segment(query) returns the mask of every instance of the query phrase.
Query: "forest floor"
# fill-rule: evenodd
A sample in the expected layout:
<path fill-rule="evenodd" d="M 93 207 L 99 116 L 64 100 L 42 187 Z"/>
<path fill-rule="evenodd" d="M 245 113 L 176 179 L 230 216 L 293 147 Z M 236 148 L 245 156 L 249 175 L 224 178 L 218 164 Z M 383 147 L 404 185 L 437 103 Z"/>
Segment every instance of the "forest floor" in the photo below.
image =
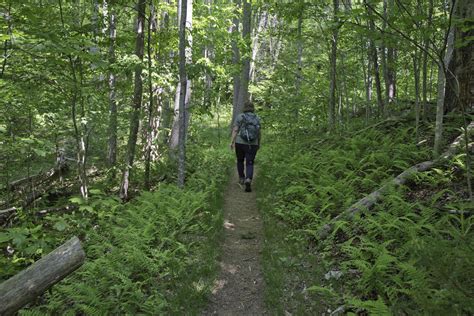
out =
<path fill-rule="evenodd" d="M 255 191 L 248 193 L 238 183 L 238 177 L 235 171 L 226 190 L 224 201 L 224 229 L 220 262 L 221 270 L 215 282 L 210 299 L 210 304 L 202 315 L 265 315 L 264 300 L 264 283 L 261 259 L 263 240 L 263 222 L 257 207 Z"/>

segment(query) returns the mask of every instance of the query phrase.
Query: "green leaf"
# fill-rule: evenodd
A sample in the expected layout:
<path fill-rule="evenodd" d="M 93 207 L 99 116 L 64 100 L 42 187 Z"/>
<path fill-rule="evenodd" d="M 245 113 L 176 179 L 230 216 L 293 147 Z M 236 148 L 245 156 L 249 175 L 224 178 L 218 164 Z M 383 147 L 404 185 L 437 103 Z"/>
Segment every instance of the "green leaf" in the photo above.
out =
<path fill-rule="evenodd" d="M 104 193 L 99 189 L 90 189 L 89 192 L 91 195 L 100 195 Z"/>
<path fill-rule="evenodd" d="M 94 210 L 92 206 L 88 205 L 83 205 L 79 207 L 79 210 L 83 211 L 84 210 L 88 212 L 93 212 Z"/>
<path fill-rule="evenodd" d="M 331 289 L 325 287 L 319 286 L 312 286 L 307 289 L 308 291 L 316 293 L 320 295 L 329 296 L 336 296 L 335 292 Z"/>
<path fill-rule="evenodd" d="M 63 220 L 61 220 L 59 221 L 52 227 L 59 231 L 64 231 L 67 227 L 68 229 L 68 224 Z"/>
<path fill-rule="evenodd" d="M 39 149 L 33 149 L 34 153 L 38 156 L 43 157 L 45 157 L 47 153 L 46 151 Z"/>
<path fill-rule="evenodd" d="M 70 202 L 76 204 L 80 205 L 84 204 L 85 200 L 81 197 L 75 196 L 77 197 L 73 197 L 69 199 Z"/>
<path fill-rule="evenodd" d="M 0 243 L 3 243 L 8 241 L 11 240 L 11 236 L 7 233 L 0 233 Z"/>

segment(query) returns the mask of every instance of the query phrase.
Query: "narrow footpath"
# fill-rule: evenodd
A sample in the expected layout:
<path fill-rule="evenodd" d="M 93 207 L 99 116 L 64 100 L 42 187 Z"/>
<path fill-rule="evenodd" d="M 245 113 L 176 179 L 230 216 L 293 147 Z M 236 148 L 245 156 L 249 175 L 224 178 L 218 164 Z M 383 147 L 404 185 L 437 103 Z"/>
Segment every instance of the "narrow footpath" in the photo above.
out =
<path fill-rule="evenodd" d="M 265 315 L 264 302 L 264 283 L 261 262 L 261 252 L 263 241 L 263 226 L 262 219 L 257 208 L 255 190 L 251 192 L 244 192 L 244 188 L 238 184 L 238 176 L 234 173 L 227 188 L 224 201 L 224 238 L 222 242 L 220 262 L 221 271 L 214 285 L 209 305 L 203 315 Z"/>

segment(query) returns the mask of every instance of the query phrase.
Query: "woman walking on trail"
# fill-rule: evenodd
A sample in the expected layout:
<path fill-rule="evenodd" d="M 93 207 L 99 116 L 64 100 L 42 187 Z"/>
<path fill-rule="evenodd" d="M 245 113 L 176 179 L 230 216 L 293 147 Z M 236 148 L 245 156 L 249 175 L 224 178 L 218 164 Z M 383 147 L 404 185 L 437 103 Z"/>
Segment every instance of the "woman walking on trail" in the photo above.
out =
<path fill-rule="evenodd" d="M 251 186 L 253 175 L 253 166 L 255 157 L 260 145 L 261 136 L 260 129 L 260 118 L 255 113 L 253 102 L 247 101 L 244 106 L 243 113 L 238 115 L 234 123 L 231 139 L 231 149 L 235 149 L 237 160 L 237 169 L 239 177 L 239 184 L 241 185 L 245 184 L 245 192 L 251 192 Z M 244 170 L 244 159 L 245 161 L 245 173 Z"/>

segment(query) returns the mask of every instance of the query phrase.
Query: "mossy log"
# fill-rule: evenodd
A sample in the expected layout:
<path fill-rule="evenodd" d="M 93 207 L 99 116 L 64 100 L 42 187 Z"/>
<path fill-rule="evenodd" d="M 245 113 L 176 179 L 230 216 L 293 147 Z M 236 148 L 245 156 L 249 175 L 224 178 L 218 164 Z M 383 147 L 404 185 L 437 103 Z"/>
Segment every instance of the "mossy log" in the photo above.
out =
<path fill-rule="evenodd" d="M 372 208 L 375 204 L 379 202 L 391 188 L 405 184 L 416 173 L 427 171 L 440 164 L 451 157 L 464 147 L 463 141 L 466 135 L 460 134 L 444 153 L 437 160 L 426 161 L 412 166 L 378 189 L 355 203 L 347 209 L 332 219 L 330 222 L 323 226 L 319 232 L 319 238 L 324 239 L 330 234 L 333 229 L 334 223 L 339 220 L 352 220 L 358 212 Z M 468 134 L 474 129 L 474 122 L 471 122 L 467 128 Z M 468 144 L 468 148 L 472 148 L 473 144 Z"/>
<path fill-rule="evenodd" d="M 78 237 L 73 237 L 62 245 L 21 272 L 0 284 L 0 315 L 11 315 L 65 277 L 82 265 L 85 259 L 85 255 Z"/>

